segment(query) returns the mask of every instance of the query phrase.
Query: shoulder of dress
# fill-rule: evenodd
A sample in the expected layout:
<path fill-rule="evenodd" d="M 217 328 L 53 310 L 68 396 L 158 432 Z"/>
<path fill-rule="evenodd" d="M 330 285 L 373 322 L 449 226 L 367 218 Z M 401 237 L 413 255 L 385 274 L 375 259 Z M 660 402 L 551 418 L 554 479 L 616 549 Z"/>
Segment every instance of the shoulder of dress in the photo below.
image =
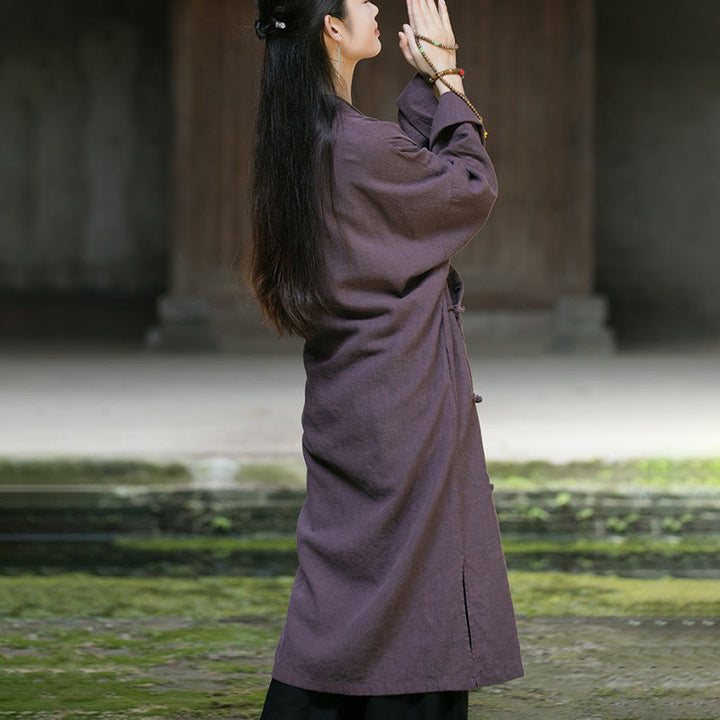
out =
<path fill-rule="evenodd" d="M 338 133 L 341 137 L 342 141 L 351 144 L 364 144 L 371 142 L 377 144 L 398 142 L 402 143 L 411 142 L 398 123 L 384 120 L 365 115 L 346 113 L 338 127 Z"/>
<path fill-rule="evenodd" d="M 387 121 L 360 113 L 360 112 L 354 109 L 344 109 L 340 114 L 343 123 L 351 123 L 355 126 L 368 126 L 368 127 L 386 123 Z"/>

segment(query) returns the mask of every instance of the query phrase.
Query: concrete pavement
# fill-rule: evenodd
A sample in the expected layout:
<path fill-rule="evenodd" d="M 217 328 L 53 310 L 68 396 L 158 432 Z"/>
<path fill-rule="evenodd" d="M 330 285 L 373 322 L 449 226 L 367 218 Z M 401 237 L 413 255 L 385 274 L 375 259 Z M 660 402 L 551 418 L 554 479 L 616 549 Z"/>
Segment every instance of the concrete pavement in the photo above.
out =
<path fill-rule="evenodd" d="M 204 457 L 240 458 L 300 457 L 304 373 L 300 356 L 252 356 L 159 354 L 123 348 L 74 350 L 48 349 L 10 349 L 0 354 L 0 456 L 22 458 L 79 457 L 194 461 Z M 471 357 L 476 391 L 485 399 L 478 406 L 487 460 L 543 459 L 558 462 L 596 458 L 609 460 L 639 457 L 720 457 L 720 351 L 626 351 L 603 357 L 554 355 Z"/>

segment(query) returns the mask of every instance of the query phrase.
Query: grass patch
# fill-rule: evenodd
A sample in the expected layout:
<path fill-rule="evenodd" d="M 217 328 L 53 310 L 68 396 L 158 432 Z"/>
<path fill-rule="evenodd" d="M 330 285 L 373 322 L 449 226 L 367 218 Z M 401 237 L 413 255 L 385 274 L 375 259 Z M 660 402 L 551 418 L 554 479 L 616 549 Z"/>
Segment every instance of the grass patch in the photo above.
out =
<path fill-rule="evenodd" d="M 223 577 L 188 579 L 156 578 L 103 578 L 77 572 L 49 577 L 29 575 L 0 579 L 0 716 L 7 718 L 31 717 L 37 720 L 126 720 L 137 717 L 146 720 L 248 720 L 259 716 L 269 680 L 274 650 L 283 625 L 292 578 L 245 578 Z M 720 615 L 720 581 L 675 579 L 643 580 L 548 573 L 509 572 L 516 613 L 520 615 Z M 596 663 L 608 656 L 608 635 L 603 626 L 590 631 L 583 625 L 561 625 L 549 635 L 543 624 L 534 642 L 546 652 L 535 666 L 533 653 L 526 653 L 530 683 L 501 687 L 503 694 L 483 693 L 473 697 L 483 703 L 510 703 L 515 716 L 527 716 L 518 708 L 536 704 L 537 672 L 551 663 L 547 673 L 565 677 L 571 667 L 587 664 L 586 654 Z M 638 654 L 636 648 L 619 648 L 621 661 L 626 664 Z M 590 686 L 583 676 L 575 693 L 586 699 Z M 551 704 L 540 717 L 556 717 Z M 701 660 L 693 654 L 687 667 Z M 486 717 L 480 709 L 469 717 Z M 646 667 L 640 662 L 636 674 Z M 627 692 L 637 694 L 633 684 Z"/>
<path fill-rule="evenodd" d="M 638 459 L 630 461 L 608 462 L 598 460 L 558 464 L 542 461 L 514 462 L 488 462 L 488 470 L 492 480 L 498 483 L 498 488 L 521 489 L 546 488 L 570 488 L 580 485 L 610 489 L 620 485 L 662 489 L 691 488 L 720 489 L 720 459 Z M 144 462 L 119 460 L 97 461 L 75 460 L 0 460 L 0 484 L 95 484 L 152 485 L 192 481 L 190 469 L 181 463 L 159 464 Z M 277 484 L 304 486 L 304 466 L 301 459 L 280 462 L 273 460 L 240 464 L 234 476 L 238 482 Z"/>
<path fill-rule="evenodd" d="M 139 538 L 118 538 L 114 543 L 117 547 L 135 551 L 160 552 L 204 552 L 224 555 L 231 552 L 288 552 L 296 549 L 296 539 L 294 535 L 282 535 L 265 537 L 245 538 L 199 536 L 180 538 L 167 536 L 161 537 Z M 720 549 L 720 539 L 717 545 Z"/>
<path fill-rule="evenodd" d="M 502 487 L 522 489 L 538 488 L 569 487 L 580 485 L 598 486 L 606 489 L 626 485 L 659 489 L 694 488 L 720 489 L 720 459 L 637 459 L 629 461 L 605 462 L 600 460 L 559 464 L 542 461 L 516 462 L 488 462 L 488 469 L 491 479 Z"/>
<path fill-rule="evenodd" d="M 47 576 L 22 575 L 0 578 L 0 617 L 37 618 L 72 617 L 137 618 L 155 616 L 180 616 L 216 618 L 243 613 L 266 616 L 282 615 L 286 610 L 292 578 L 287 576 L 271 578 L 240 578 L 220 576 L 205 576 L 192 579 L 160 577 L 154 578 L 100 577 L 86 573 L 74 572 Z"/>
<path fill-rule="evenodd" d="M 301 460 L 297 463 L 280 463 L 274 462 L 241 464 L 235 476 L 235 480 L 239 482 L 254 483 L 262 483 L 305 487 L 305 467 Z"/>
<path fill-rule="evenodd" d="M 690 554 L 720 553 L 720 536 L 695 536 L 659 538 L 642 536 L 618 536 L 606 539 L 524 539 L 508 535 L 503 538 L 503 547 L 506 554 L 524 553 L 583 554 L 601 555 L 612 558 L 628 555 L 650 554 L 668 557 Z M 225 554 L 233 552 L 288 552 L 296 549 L 296 536 L 283 535 L 251 538 L 215 537 L 185 537 L 118 538 L 114 544 L 118 547 L 139 551 L 158 552 L 201 552 Z"/>
<path fill-rule="evenodd" d="M 0 616 L 15 618 L 52 618 L 59 617 L 116 618 L 176 617 L 211 618 L 244 615 L 268 619 L 282 617 L 286 611 L 292 579 L 289 575 L 272 578 L 208 576 L 195 578 L 124 578 L 95 576 L 84 573 L 64 573 L 50 576 L 23 575 L 0 578 Z M 668 577 L 645 579 L 574 574 L 511 571 L 509 575 L 516 612 L 527 614 L 616 615 L 658 614 L 665 615 L 720 615 L 720 580 Z"/>
<path fill-rule="evenodd" d="M 3 717 L 25 717 L 70 720 L 93 718 L 116 720 L 123 718 L 257 718 L 262 705 L 271 667 L 272 652 L 277 642 L 279 627 L 277 622 L 259 628 L 243 622 L 219 624 L 184 622 L 165 623 L 159 626 L 106 622 L 89 625 L 86 619 L 78 628 L 68 624 L 42 626 L 28 631 L 0 635 L 5 657 L 12 653 L 12 664 L 0 659 L 0 709 Z"/>
<path fill-rule="evenodd" d="M 503 537 L 503 548 L 507 554 L 525 553 L 540 554 L 596 555 L 611 558 L 618 558 L 631 555 L 650 555 L 664 557 L 676 557 L 681 555 L 706 554 L 716 552 L 720 553 L 720 536 L 698 536 L 672 537 L 665 539 L 640 536 L 614 537 L 610 539 L 540 540 L 527 540 L 511 537 Z"/>
<path fill-rule="evenodd" d="M 508 574 L 516 612 L 528 615 L 581 615 L 585 616 L 662 615 L 720 615 L 720 581 L 711 579 L 690 579 L 670 577 L 643 579 L 603 576 L 515 571 Z"/>
<path fill-rule="evenodd" d="M 0 460 L 0 487 L 11 484 L 32 485 L 84 484 L 101 485 L 157 485 L 189 482 L 192 478 L 187 468 L 181 463 L 157 464 L 134 461 L 116 460 L 98 461 L 76 460 Z"/>

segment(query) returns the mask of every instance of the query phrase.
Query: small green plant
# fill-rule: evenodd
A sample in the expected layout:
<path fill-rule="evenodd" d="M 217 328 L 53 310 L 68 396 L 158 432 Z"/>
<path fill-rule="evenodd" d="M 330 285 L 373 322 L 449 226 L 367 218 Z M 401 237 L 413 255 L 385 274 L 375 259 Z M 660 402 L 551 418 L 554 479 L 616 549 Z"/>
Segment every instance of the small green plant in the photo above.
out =
<path fill-rule="evenodd" d="M 542 522 L 546 521 L 550 517 L 550 513 L 540 506 L 531 506 L 526 503 L 522 503 L 518 505 L 517 510 L 518 514 L 524 519 Z"/>
<path fill-rule="evenodd" d="M 556 506 L 560 508 L 566 508 L 570 504 L 572 499 L 572 495 L 568 492 L 563 492 L 557 493 L 555 500 Z"/>
<path fill-rule="evenodd" d="M 579 522 L 584 522 L 590 520 L 594 515 L 594 509 L 591 507 L 585 507 L 578 511 L 575 515 L 576 520 Z"/>
<path fill-rule="evenodd" d="M 220 532 L 227 532 L 231 530 L 233 526 L 233 523 L 231 519 L 224 516 L 214 516 L 211 521 L 211 527 L 213 531 Z"/>
<path fill-rule="evenodd" d="M 667 531 L 673 533 L 680 533 L 683 529 L 683 527 L 694 519 L 693 514 L 685 513 L 677 518 L 670 516 L 664 517 L 662 521 L 662 528 Z"/>
<path fill-rule="evenodd" d="M 627 531 L 629 527 L 639 519 L 639 515 L 636 513 L 630 513 L 623 518 L 619 518 L 615 516 L 608 517 L 605 524 L 607 529 L 611 532 L 618 533 L 623 533 Z"/>
<path fill-rule="evenodd" d="M 543 508 L 539 506 L 531 506 L 527 512 L 528 517 L 536 520 L 544 522 L 550 517 L 550 513 Z"/>

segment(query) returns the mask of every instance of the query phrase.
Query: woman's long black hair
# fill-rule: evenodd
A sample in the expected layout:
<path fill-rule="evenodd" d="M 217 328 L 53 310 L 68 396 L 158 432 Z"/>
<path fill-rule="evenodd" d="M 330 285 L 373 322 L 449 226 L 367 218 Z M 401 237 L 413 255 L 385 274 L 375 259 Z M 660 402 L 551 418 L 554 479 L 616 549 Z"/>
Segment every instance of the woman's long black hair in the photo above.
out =
<path fill-rule="evenodd" d="M 310 338 L 315 334 L 321 313 L 328 307 L 324 288 L 324 260 L 319 241 L 324 230 L 322 216 L 326 189 L 334 206 L 332 191 L 332 128 L 338 104 L 333 81 L 335 70 L 326 50 L 324 40 L 324 17 L 329 14 L 345 22 L 347 18 L 346 0 L 256 0 L 259 16 L 255 24 L 256 33 L 266 41 L 263 63 L 260 95 L 255 128 L 255 143 L 251 174 L 252 208 L 252 247 L 249 278 L 265 317 L 276 326 L 280 334 L 288 333 Z"/>

